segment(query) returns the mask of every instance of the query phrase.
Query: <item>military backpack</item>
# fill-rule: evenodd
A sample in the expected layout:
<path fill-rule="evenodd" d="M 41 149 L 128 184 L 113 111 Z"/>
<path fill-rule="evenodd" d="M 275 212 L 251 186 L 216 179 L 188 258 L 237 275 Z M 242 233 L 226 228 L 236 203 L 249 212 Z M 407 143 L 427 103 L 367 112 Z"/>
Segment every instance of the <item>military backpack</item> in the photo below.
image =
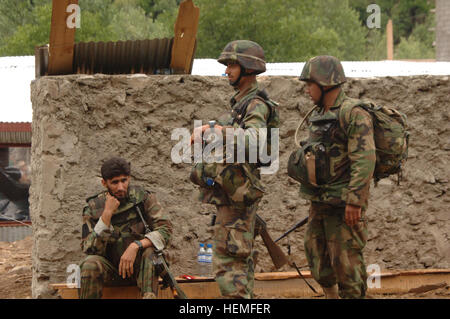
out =
<path fill-rule="evenodd" d="M 369 101 L 357 101 L 357 103 L 349 103 L 342 106 L 339 112 L 339 125 L 346 135 L 352 109 L 358 106 L 362 108 L 372 115 L 376 150 L 376 164 L 374 174 L 375 183 L 380 180 L 393 174 L 398 174 L 400 179 L 403 164 L 406 160 L 408 155 L 409 137 L 409 133 L 407 130 L 406 115 L 392 108 L 384 106 L 378 106 Z M 321 178 L 329 168 L 322 164 L 327 163 L 326 156 L 326 151 L 321 143 L 313 143 L 308 141 L 304 141 L 299 144 L 297 140 L 297 135 L 301 126 L 316 107 L 305 116 L 305 117 L 298 127 L 295 136 L 296 143 L 298 147 L 295 151 L 291 153 L 288 163 L 288 175 L 303 184 L 310 187 L 319 187 L 328 181 Z"/>

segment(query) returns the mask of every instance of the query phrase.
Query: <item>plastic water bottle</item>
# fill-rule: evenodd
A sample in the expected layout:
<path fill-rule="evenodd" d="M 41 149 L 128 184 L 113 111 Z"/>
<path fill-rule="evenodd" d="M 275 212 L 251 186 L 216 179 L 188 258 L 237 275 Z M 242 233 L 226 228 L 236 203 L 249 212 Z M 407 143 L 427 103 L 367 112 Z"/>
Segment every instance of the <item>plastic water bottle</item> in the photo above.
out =
<path fill-rule="evenodd" d="M 205 255 L 205 262 L 207 274 L 208 276 L 212 275 L 212 257 L 213 253 L 212 248 L 212 244 L 207 244 L 207 247 Z"/>
<path fill-rule="evenodd" d="M 204 276 L 206 271 L 205 266 L 205 258 L 206 252 L 203 243 L 200 243 L 198 252 L 197 257 L 198 272 L 200 276 Z"/>

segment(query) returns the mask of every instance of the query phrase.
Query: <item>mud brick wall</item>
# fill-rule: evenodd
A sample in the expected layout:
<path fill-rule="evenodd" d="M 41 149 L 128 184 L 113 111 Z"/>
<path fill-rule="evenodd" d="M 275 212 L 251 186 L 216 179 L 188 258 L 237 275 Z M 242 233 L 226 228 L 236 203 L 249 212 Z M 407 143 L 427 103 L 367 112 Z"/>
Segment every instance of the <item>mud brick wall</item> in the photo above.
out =
<path fill-rule="evenodd" d="M 176 128 L 192 129 L 194 119 L 207 121 L 228 110 L 228 101 L 234 92 L 224 77 L 119 75 L 115 76 L 97 75 L 71 75 L 36 79 L 31 86 L 31 97 L 33 106 L 32 141 L 32 182 L 30 200 L 34 244 L 32 254 L 33 273 L 32 290 L 33 298 L 56 298 L 55 293 L 48 288 L 49 283 L 66 282 L 68 265 L 80 262 L 83 257 L 80 247 L 81 237 L 82 210 L 86 198 L 102 190 L 99 171 L 103 160 L 112 155 L 123 156 L 132 162 L 132 182 L 155 192 L 173 221 L 175 234 L 169 250 L 172 255 L 171 266 L 175 275 L 196 274 L 196 252 L 199 242 L 211 242 L 212 229 L 208 226 L 214 207 L 196 202 L 196 188 L 189 180 L 190 164 L 173 164 L 170 157 L 172 147 L 178 142 L 171 140 L 171 131 Z M 450 83 L 448 77 L 408 77 L 410 78 L 351 79 L 345 87 L 350 96 L 370 98 L 378 102 L 396 106 L 408 115 L 412 133 L 410 155 L 401 185 L 397 187 L 395 178 L 384 180 L 372 190 L 368 214 L 369 239 L 365 252 L 367 264 L 376 263 L 387 269 L 450 268 L 449 233 L 449 153 L 450 149 L 449 110 Z M 312 106 L 311 101 L 304 96 L 303 84 L 294 77 L 259 77 L 261 84 L 281 106 L 280 153 L 280 168 L 277 174 L 262 177 L 268 191 L 261 203 L 259 213 L 268 223 L 269 231 L 275 238 L 308 213 L 308 203 L 298 196 L 298 184 L 288 178 L 286 170 L 288 157 L 294 146 L 294 133 L 298 122 Z M 293 233 L 280 243 L 284 251 L 291 245 L 292 257 L 298 265 L 306 265 L 303 247 L 304 228 Z M 271 261 L 259 237 L 256 246 L 259 252 L 256 272 L 265 272 L 273 270 Z"/>

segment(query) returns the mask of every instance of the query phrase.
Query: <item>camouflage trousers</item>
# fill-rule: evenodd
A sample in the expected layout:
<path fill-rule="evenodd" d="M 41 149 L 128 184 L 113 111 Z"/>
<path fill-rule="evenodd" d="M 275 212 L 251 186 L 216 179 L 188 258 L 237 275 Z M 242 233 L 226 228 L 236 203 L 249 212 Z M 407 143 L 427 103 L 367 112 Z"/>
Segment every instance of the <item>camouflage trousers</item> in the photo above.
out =
<path fill-rule="evenodd" d="M 124 279 L 118 274 L 118 266 L 113 265 L 109 260 L 102 256 L 96 255 L 90 255 L 86 257 L 80 265 L 81 271 L 81 280 L 80 299 L 101 299 L 104 285 L 112 286 L 137 285 L 139 288 L 142 294 L 153 291 L 152 285 L 157 278 L 154 278 L 154 267 L 151 258 L 153 252 L 153 248 L 147 248 L 143 252 L 138 254 L 134 263 L 132 277 Z"/>
<path fill-rule="evenodd" d="M 364 298 L 367 287 L 367 274 L 362 252 L 367 240 L 367 225 L 364 219 L 352 227 L 349 227 L 345 222 L 345 208 L 316 203 L 312 203 L 304 243 L 306 255 L 311 272 L 315 280 L 323 287 L 328 288 L 338 284 L 340 298 Z"/>
<path fill-rule="evenodd" d="M 249 299 L 253 298 L 254 276 L 254 232 L 256 216 L 256 212 L 258 203 L 246 208 L 238 208 L 231 206 L 217 206 L 218 211 L 214 231 L 213 266 L 215 274 L 215 279 L 219 286 L 222 296 L 226 298 L 242 298 Z"/>

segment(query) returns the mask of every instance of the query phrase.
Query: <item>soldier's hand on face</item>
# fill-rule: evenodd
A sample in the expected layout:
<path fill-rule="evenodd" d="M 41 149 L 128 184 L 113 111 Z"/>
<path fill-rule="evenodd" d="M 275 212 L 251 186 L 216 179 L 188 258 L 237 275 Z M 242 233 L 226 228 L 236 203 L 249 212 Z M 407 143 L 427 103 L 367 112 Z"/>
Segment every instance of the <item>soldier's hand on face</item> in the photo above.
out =
<path fill-rule="evenodd" d="M 106 198 L 105 206 L 104 211 L 105 212 L 112 214 L 116 211 L 120 204 L 120 201 L 115 197 L 107 193 Z"/>
<path fill-rule="evenodd" d="M 347 225 L 351 227 L 355 225 L 360 221 L 361 215 L 361 207 L 349 204 L 347 204 L 345 210 L 345 221 Z"/>
<path fill-rule="evenodd" d="M 125 251 L 121 257 L 119 265 L 119 275 L 124 279 L 128 277 L 131 277 L 133 273 L 133 265 L 139 248 L 135 243 L 131 243 Z"/>

